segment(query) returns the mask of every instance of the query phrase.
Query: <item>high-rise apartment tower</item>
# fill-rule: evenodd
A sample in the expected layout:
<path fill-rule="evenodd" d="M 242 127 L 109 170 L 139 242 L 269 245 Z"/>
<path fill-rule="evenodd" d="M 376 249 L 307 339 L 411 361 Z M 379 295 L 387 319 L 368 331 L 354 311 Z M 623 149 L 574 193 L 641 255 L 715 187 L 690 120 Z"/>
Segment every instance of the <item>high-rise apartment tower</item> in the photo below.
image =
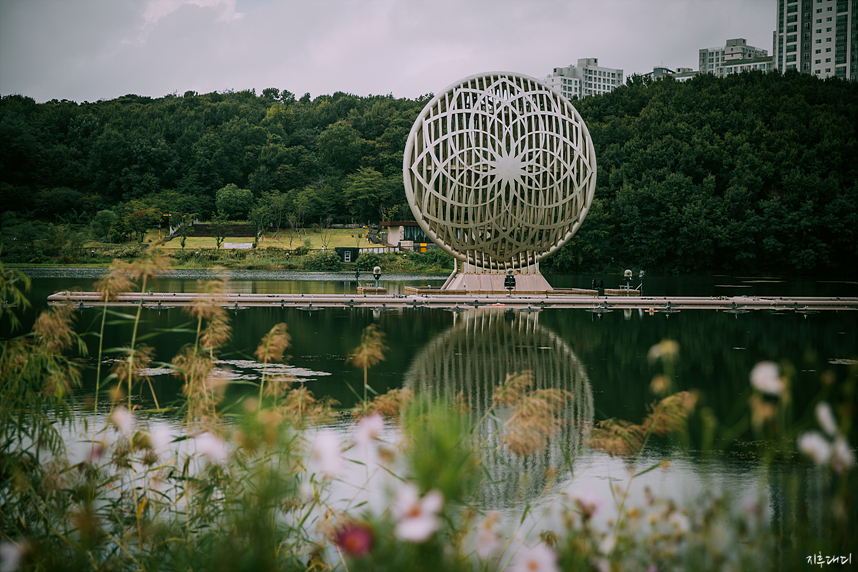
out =
<path fill-rule="evenodd" d="M 816 75 L 823 78 L 834 76 L 840 78 L 854 80 L 858 79 L 858 0 L 777 0 L 777 22 L 773 37 L 774 67 L 782 71 L 793 70 Z"/>
<path fill-rule="evenodd" d="M 588 95 L 595 95 L 609 92 L 623 84 L 623 70 L 599 66 L 597 58 L 578 59 L 577 65 L 571 65 L 566 67 L 554 68 L 553 73 L 542 79 L 543 83 L 555 89 L 569 99 L 576 97 L 580 99 Z"/>

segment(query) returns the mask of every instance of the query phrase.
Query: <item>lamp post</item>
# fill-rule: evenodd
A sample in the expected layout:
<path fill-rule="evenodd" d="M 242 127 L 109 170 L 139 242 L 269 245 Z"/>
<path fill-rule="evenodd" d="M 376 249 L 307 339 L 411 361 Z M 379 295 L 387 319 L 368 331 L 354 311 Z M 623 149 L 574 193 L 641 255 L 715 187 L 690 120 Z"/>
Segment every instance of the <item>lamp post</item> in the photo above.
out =
<path fill-rule="evenodd" d="M 626 269 L 628 270 L 625 270 L 624 274 L 626 281 L 626 290 L 630 290 L 630 281 L 632 277 L 632 272 L 630 269 Z"/>
<path fill-rule="evenodd" d="M 511 297 L 512 290 L 516 287 L 516 280 L 512 268 L 507 269 L 507 273 L 504 282 L 504 286 L 509 292 L 507 297 Z"/>
<path fill-rule="evenodd" d="M 381 276 L 381 270 L 379 266 L 375 266 L 373 269 L 373 275 L 375 279 L 375 288 L 378 289 L 378 283 Z"/>

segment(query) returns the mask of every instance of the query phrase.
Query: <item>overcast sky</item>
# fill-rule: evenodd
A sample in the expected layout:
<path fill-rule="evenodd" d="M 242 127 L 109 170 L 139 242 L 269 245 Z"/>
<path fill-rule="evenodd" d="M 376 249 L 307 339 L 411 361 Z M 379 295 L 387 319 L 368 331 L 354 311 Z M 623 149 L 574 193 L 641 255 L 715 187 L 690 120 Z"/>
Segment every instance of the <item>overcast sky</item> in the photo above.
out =
<path fill-rule="evenodd" d="M 462 77 L 489 71 L 512 71 L 543 78 L 555 68 L 576 63 L 579 58 L 596 57 L 603 66 L 623 69 L 626 75 L 649 72 L 655 66 L 696 68 L 699 48 L 723 46 L 728 38 L 746 38 L 750 45 L 771 51 L 776 0 L 0 0 L 0 93 L 29 95 L 39 102 L 64 98 L 80 102 L 111 99 L 130 93 L 158 97 L 173 93 L 255 89 L 274 87 L 314 97 L 341 91 L 358 95 L 385 94 L 411 98 L 440 91 Z"/>

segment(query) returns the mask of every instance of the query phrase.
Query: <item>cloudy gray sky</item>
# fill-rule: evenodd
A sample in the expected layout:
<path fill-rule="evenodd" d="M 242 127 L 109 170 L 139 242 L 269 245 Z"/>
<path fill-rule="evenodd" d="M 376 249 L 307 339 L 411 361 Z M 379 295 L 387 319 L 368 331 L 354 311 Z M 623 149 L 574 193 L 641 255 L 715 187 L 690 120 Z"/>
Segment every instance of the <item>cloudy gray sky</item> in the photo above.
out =
<path fill-rule="evenodd" d="M 462 77 L 486 71 L 514 71 L 541 78 L 557 67 L 576 63 L 578 58 L 597 57 L 601 65 L 623 69 L 626 75 L 651 71 L 653 66 L 697 68 L 697 49 L 724 45 L 727 38 L 745 37 L 749 44 L 770 51 L 776 0 L 0 0 L 0 94 L 25 94 L 41 102 L 57 98 L 81 102 L 115 98 L 130 93 L 156 97 L 192 90 L 202 92 L 272 87 L 315 96 L 341 91 L 358 95 L 383 94 L 412 98 L 431 92 L 436 93 Z"/>

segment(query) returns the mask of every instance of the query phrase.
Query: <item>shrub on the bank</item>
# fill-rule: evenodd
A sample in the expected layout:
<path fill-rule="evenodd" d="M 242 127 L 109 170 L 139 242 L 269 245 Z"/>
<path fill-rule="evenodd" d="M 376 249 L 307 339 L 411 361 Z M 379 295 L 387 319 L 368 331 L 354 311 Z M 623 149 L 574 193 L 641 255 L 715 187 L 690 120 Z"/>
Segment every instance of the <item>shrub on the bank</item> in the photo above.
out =
<path fill-rule="evenodd" d="M 303 269 L 310 271 L 338 271 L 342 269 L 342 263 L 339 257 L 335 252 L 326 250 L 319 251 L 305 258 L 303 262 Z"/>
<path fill-rule="evenodd" d="M 355 264 L 362 271 L 366 271 L 371 272 L 375 266 L 382 266 L 384 260 L 380 254 L 373 252 L 365 252 L 360 254 Z"/>

